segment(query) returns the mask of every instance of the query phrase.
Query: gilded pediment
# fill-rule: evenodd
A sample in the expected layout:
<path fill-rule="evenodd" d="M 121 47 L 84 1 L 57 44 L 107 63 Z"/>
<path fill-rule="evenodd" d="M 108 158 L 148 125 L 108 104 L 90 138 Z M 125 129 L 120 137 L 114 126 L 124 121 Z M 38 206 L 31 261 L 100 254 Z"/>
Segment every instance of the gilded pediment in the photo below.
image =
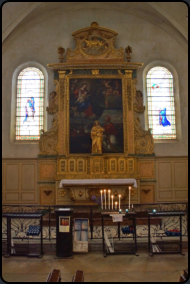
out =
<path fill-rule="evenodd" d="M 74 50 L 68 48 L 66 54 L 66 62 L 85 62 L 83 61 L 91 62 L 99 60 L 105 61 L 118 61 L 124 62 L 124 48 L 115 49 L 115 41 L 117 34 L 116 32 L 106 28 L 99 27 L 98 23 L 93 22 L 90 27 L 79 30 L 73 33 L 72 35 L 75 39 L 76 47 Z"/>

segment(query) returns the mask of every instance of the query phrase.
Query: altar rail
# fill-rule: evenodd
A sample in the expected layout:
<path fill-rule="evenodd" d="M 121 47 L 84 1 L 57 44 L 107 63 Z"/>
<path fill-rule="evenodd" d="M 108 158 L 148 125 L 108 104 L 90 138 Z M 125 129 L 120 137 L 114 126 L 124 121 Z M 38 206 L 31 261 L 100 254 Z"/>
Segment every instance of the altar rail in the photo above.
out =
<path fill-rule="evenodd" d="M 73 208 L 73 218 L 89 218 L 89 239 L 102 239 L 101 220 L 101 211 L 100 206 L 94 205 L 62 205 L 52 206 L 30 205 L 2 205 L 2 213 L 9 212 L 16 212 L 23 213 L 28 212 L 39 213 L 43 213 L 43 239 L 48 241 L 56 239 L 56 232 L 55 215 L 54 210 L 57 208 Z M 188 202 L 182 203 L 157 203 L 139 204 L 135 204 L 133 209 L 137 214 L 137 225 L 136 229 L 137 233 L 137 238 L 148 238 L 148 213 L 154 209 L 158 211 L 184 211 L 185 215 L 182 220 L 182 235 L 188 237 Z M 27 220 L 21 219 L 17 219 L 12 222 L 11 226 L 12 235 L 15 237 L 13 238 L 23 240 L 26 236 L 26 232 L 29 226 L 37 224 L 37 220 Z M 167 217 L 156 221 L 156 224 L 152 223 L 155 231 L 162 232 L 159 234 L 164 236 L 164 231 L 169 228 L 170 229 L 176 229 L 177 222 L 172 218 Z M 2 241 L 6 240 L 7 234 L 7 229 L 6 220 L 4 217 L 2 220 Z M 112 237 L 117 237 L 117 231 L 116 226 L 107 222 L 108 231 L 112 232 Z M 123 211 L 128 208 L 128 204 L 124 205 L 124 204 L 120 207 Z M 40 237 L 33 237 L 34 240 L 36 240 Z"/>

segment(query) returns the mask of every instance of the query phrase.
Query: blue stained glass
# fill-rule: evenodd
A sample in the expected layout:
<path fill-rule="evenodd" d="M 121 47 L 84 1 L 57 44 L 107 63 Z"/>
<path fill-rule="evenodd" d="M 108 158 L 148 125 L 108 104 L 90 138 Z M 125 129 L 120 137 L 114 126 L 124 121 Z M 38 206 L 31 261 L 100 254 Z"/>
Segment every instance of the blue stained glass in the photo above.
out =
<path fill-rule="evenodd" d="M 171 124 L 166 117 L 166 108 L 165 108 L 159 112 L 159 124 L 164 126 L 164 127 L 168 125 L 172 125 Z"/>

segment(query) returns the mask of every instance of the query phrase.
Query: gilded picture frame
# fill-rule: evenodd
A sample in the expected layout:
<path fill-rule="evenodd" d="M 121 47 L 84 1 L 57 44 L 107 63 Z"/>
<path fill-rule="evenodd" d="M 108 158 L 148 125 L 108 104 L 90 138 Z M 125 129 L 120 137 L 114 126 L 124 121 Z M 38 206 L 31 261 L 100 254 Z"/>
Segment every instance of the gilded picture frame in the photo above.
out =
<path fill-rule="evenodd" d="M 94 121 L 98 120 L 101 126 L 105 129 L 103 137 L 102 148 L 102 155 L 125 154 L 127 151 L 127 118 L 126 114 L 127 110 L 127 100 L 125 76 L 124 75 L 98 75 L 95 71 L 93 75 L 66 75 L 65 78 L 66 92 L 64 98 L 65 99 L 64 103 L 66 115 L 65 128 L 65 151 L 69 156 L 82 155 L 87 155 L 91 154 L 91 144 L 90 131 L 94 124 Z"/>

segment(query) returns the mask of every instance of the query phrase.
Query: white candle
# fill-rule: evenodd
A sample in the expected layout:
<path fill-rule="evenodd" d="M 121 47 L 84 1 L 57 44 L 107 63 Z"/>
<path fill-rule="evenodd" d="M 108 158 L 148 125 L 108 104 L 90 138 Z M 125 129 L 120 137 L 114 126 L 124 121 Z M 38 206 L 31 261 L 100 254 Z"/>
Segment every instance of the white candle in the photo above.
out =
<path fill-rule="evenodd" d="M 129 187 L 129 210 L 130 208 L 130 193 L 131 187 Z"/>
<path fill-rule="evenodd" d="M 120 201 L 121 195 L 119 195 L 119 209 L 121 209 L 120 206 Z"/>
<path fill-rule="evenodd" d="M 102 194 L 102 190 L 100 190 L 101 196 L 101 209 L 103 209 L 103 205 Z"/>
<path fill-rule="evenodd" d="M 117 202 L 115 202 L 115 209 L 117 209 Z"/>
<path fill-rule="evenodd" d="M 133 208 L 133 203 L 131 207 Z"/>
<path fill-rule="evenodd" d="M 104 192 L 105 204 L 105 210 L 106 208 L 106 190 L 104 188 Z"/>
<path fill-rule="evenodd" d="M 108 208 L 110 211 L 110 190 L 108 190 Z"/>
<path fill-rule="evenodd" d="M 111 196 L 112 200 L 112 211 L 113 209 L 113 195 Z"/>

